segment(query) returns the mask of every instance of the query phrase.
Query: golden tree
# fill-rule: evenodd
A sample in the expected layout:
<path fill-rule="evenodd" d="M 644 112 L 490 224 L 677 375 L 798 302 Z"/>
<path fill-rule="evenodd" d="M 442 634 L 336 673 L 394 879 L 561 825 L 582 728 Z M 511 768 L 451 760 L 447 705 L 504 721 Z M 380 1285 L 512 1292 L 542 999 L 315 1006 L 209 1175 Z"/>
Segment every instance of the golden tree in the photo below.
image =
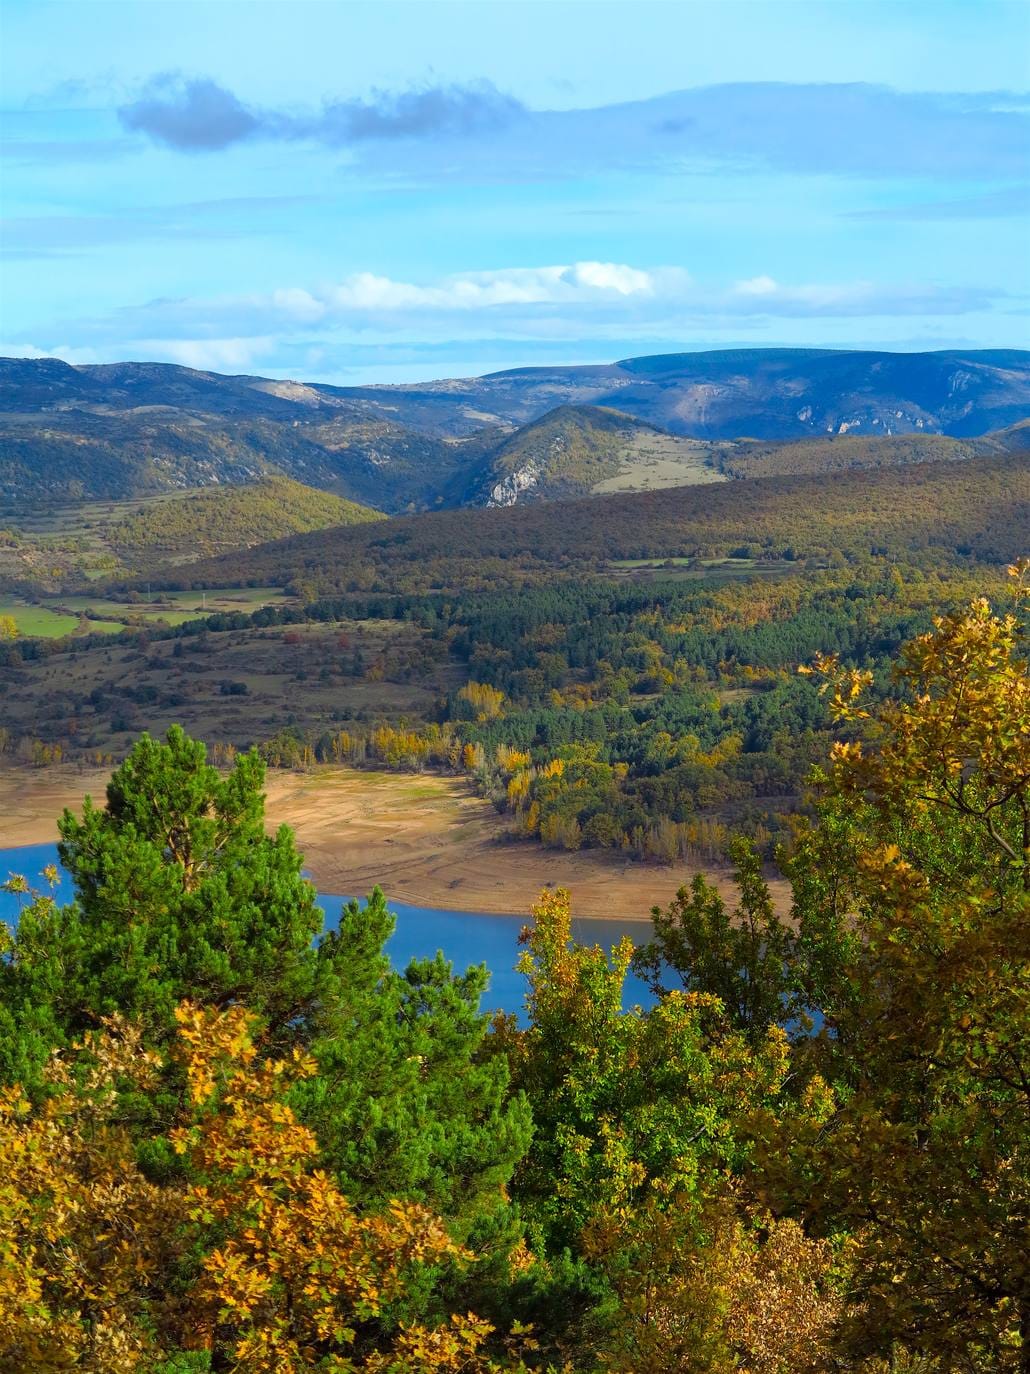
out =
<path fill-rule="evenodd" d="M 821 1046 L 842 1089 L 841 1107 L 818 1136 L 780 1141 L 794 1198 L 815 1225 L 850 1233 L 857 1246 L 847 1338 L 851 1350 L 881 1356 L 896 1342 L 913 1354 L 938 1355 L 948 1367 L 994 1370 L 1030 1368 L 1030 1272 L 1025 1259 L 1030 1215 L 1030 853 L 1030 683 L 1019 611 L 1001 615 L 979 600 L 961 614 L 941 618 L 903 654 L 898 695 L 877 708 L 866 702 L 867 675 L 823 662 L 838 720 L 863 723 L 868 736 L 837 745 L 823 779 L 817 824 L 803 837 L 793 865 L 796 916 L 811 963 L 811 988 L 834 1033 Z M 1025 595 L 1026 562 L 1011 569 L 1017 598 Z"/>
<path fill-rule="evenodd" d="M 48 1065 L 43 1098 L 34 1106 L 15 1088 L 0 1098 L 0 1150 L 6 1163 L 0 1190 L 0 1367 L 49 1373 L 74 1368 L 105 1374 L 142 1374 L 194 1351 L 192 1368 L 231 1369 L 252 1374 L 299 1374 L 303 1370 L 464 1371 L 474 1374 L 522 1368 L 515 1356 L 493 1360 L 484 1351 L 493 1328 L 473 1315 L 456 1314 L 437 1329 L 382 1320 L 421 1270 L 471 1257 L 452 1242 L 439 1219 L 418 1205 L 394 1203 L 380 1213 L 359 1214 L 318 1166 L 318 1143 L 285 1101 L 291 1084 L 314 1068 L 299 1050 L 288 1060 L 260 1060 L 253 1040 L 255 1022 L 242 1007 L 213 1012 L 186 1003 L 179 1008 L 175 1057 L 185 1081 L 183 1118 L 170 1137 L 184 1167 L 158 1183 L 143 1175 L 120 1106 L 125 1085 L 148 1092 L 162 1068 L 159 1058 L 141 1049 L 137 1031 L 117 1021 Z"/>
<path fill-rule="evenodd" d="M 0 1103 L 0 1367 L 47 1373 L 75 1368 L 102 1374 L 130 1374 L 152 1366 L 163 1348 L 156 1334 L 164 1305 L 164 1283 L 181 1252 L 178 1237 L 187 1218 L 183 1193 L 150 1183 L 137 1168 L 131 1137 L 118 1115 L 118 1087 L 131 1084 L 143 1092 L 154 1085 L 159 1061 L 141 1048 L 138 1031 L 112 1020 L 104 1032 L 91 1036 L 78 1052 L 53 1056 L 46 1070 L 43 1100 L 34 1107 L 17 1088 L 2 1090 Z"/>

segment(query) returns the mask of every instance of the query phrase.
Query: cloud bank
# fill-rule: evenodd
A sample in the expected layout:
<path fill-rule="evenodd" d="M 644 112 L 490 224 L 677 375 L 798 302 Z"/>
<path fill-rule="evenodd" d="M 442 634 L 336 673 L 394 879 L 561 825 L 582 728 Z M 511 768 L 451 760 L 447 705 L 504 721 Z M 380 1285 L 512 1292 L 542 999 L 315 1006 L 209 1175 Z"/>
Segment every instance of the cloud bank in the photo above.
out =
<path fill-rule="evenodd" d="M 374 90 L 371 98 L 327 101 L 319 112 L 303 114 L 246 107 L 233 93 L 209 78 L 187 78 L 175 73 L 161 73 L 150 79 L 137 99 L 120 107 L 117 115 L 123 127 L 180 152 L 212 152 L 256 137 L 274 140 L 312 140 L 335 148 L 363 142 L 425 137 L 429 135 L 462 136 L 496 130 L 525 113 L 521 103 L 485 82 L 468 85 L 451 84 L 393 93 Z"/>
<path fill-rule="evenodd" d="M 558 314 L 570 328 L 601 320 L 606 326 L 645 321 L 656 324 L 678 318 L 855 317 L 878 315 L 961 314 L 986 308 L 1002 294 L 979 288 L 866 282 L 784 284 L 765 274 L 719 286 L 697 283 L 684 267 L 668 266 L 647 269 L 619 263 L 584 261 L 571 264 L 452 274 L 430 283 L 415 283 L 366 272 L 352 274 L 339 283 L 310 289 L 291 287 L 220 303 L 184 302 L 169 306 L 195 319 L 207 309 L 236 311 L 256 319 L 277 318 L 280 326 L 334 321 L 390 330 L 424 330 L 427 322 L 444 328 L 468 315 L 486 316 L 497 329 L 517 333 Z"/>
<path fill-rule="evenodd" d="M 520 180 L 540 176 L 571 176 L 599 168 L 731 166 L 741 172 L 759 168 L 809 175 L 965 177 L 977 181 L 1030 176 L 1030 105 L 1015 95 L 911 93 L 865 84 L 740 83 L 690 89 L 635 102 L 561 111 L 533 111 L 489 83 L 432 86 L 403 92 L 375 91 L 369 99 L 329 99 L 316 111 L 252 108 L 210 78 L 162 73 L 151 79 L 137 98 L 118 110 L 122 127 L 183 153 L 208 153 L 251 140 L 309 141 L 332 148 L 375 146 L 380 160 L 384 144 L 393 145 L 384 172 L 458 179 Z"/>
<path fill-rule="evenodd" d="M 980 288 L 850 282 L 782 282 L 765 273 L 721 284 L 699 282 L 682 266 L 644 267 L 623 263 L 585 260 L 572 263 L 457 273 L 421 283 L 365 271 L 319 285 L 286 285 L 255 294 L 152 300 L 105 316 L 53 325 L 54 340 L 74 337 L 77 358 L 151 357 L 220 369 L 242 370 L 259 360 L 296 357 L 311 371 L 314 358 L 340 357 L 374 347 L 434 350 L 439 357 L 485 355 L 491 346 L 508 343 L 508 356 L 530 361 L 541 349 L 562 350 L 567 360 L 610 340 L 614 355 L 626 355 L 642 339 L 648 352 L 680 347 L 685 339 L 768 334 L 768 328 L 805 330 L 817 318 L 838 334 L 858 320 L 944 320 L 990 309 L 1002 296 Z"/>

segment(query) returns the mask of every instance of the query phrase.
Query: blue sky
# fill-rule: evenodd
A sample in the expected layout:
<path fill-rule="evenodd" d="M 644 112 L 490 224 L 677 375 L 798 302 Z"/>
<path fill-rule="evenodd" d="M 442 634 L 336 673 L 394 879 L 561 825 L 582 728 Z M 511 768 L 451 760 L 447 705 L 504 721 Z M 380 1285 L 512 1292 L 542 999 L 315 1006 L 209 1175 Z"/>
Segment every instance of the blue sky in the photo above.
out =
<path fill-rule="evenodd" d="M 342 383 L 423 379 L 546 362 L 598 361 L 648 352 L 764 344 L 916 348 L 1023 346 L 1029 341 L 1030 5 L 999 0 L 688 0 L 554 3 L 228 0 L 2 0 L 3 280 L 0 353 L 88 362 L 137 358 Z"/>

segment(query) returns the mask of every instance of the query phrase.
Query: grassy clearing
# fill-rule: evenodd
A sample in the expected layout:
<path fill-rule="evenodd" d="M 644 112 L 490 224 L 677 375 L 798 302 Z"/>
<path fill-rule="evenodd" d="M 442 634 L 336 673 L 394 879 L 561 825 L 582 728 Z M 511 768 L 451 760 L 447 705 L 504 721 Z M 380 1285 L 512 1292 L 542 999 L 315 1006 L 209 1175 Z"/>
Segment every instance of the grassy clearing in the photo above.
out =
<path fill-rule="evenodd" d="M 32 605 L 15 598 L 0 599 L 0 615 L 9 616 L 13 619 L 21 636 L 28 638 L 59 638 L 75 632 L 79 626 L 79 616 L 61 614 L 45 607 Z"/>
<path fill-rule="evenodd" d="M 283 603 L 289 601 L 278 588 L 268 586 L 253 588 L 227 587 L 177 592 L 166 591 L 147 593 L 142 603 L 136 605 L 162 607 L 208 614 L 218 611 L 239 610 L 253 610 L 272 602 Z"/>
<path fill-rule="evenodd" d="M 202 592 L 155 593 L 148 599 L 123 600 L 101 595 L 53 596 L 32 604 L 16 597 L 0 601 L 0 614 L 9 614 L 14 618 L 22 636 L 56 638 L 76 633 L 116 633 L 133 625 L 164 624 L 174 626 L 218 613 L 233 612 L 248 613 L 268 604 L 288 604 L 289 600 L 277 588 L 217 588 Z"/>
<path fill-rule="evenodd" d="M 187 614 L 194 616 L 226 611 L 250 611 L 273 602 L 284 604 L 288 600 L 276 587 L 256 588 L 216 588 L 205 591 L 139 593 L 139 597 L 128 600 L 84 594 L 46 599 L 76 610 L 92 609 L 101 614 L 115 613 L 120 615 L 130 610 L 133 614 L 152 615 L 167 613 Z"/>
<path fill-rule="evenodd" d="M 670 435 L 646 433 L 635 435 L 620 456 L 620 471 L 594 484 L 591 488 L 592 494 L 655 490 L 672 487 L 723 482 L 727 477 L 713 464 L 713 456 L 721 450 L 722 445 Z"/>
<path fill-rule="evenodd" d="M 795 570 L 794 565 L 778 560 L 761 560 L 750 558 L 695 559 L 680 557 L 659 559 L 635 559 L 609 560 L 607 567 L 619 577 L 658 577 L 671 581 L 699 581 L 711 577 L 737 577 L 769 575 Z"/>
<path fill-rule="evenodd" d="M 678 566 L 688 566 L 696 561 L 689 558 L 675 558 L 659 559 L 626 559 L 610 560 L 609 567 L 621 570 L 632 570 L 644 568 L 657 568 L 671 565 Z"/>
<path fill-rule="evenodd" d="M 752 569 L 759 566 L 759 560 L 743 557 L 732 557 L 705 559 L 696 559 L 684 557 L 668 557 L 670 558 L 632 559 L 624 559 L 610 560 L 609 567 L 621 569 L 659 569 L 671 566 L 696 566 L 708 570 L 729 570 Z M 761 566 L 774 566 L 771 562 Z"/>

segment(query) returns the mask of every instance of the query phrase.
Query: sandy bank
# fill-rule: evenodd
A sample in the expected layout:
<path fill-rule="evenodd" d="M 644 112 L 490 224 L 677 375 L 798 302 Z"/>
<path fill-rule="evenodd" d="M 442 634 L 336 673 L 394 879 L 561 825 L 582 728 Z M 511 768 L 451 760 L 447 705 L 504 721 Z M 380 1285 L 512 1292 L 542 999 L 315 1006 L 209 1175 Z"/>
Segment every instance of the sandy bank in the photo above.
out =
<path fill-rule="evenodd" d="M 527 914 L 543 887 L 567 886 L 571 891 L 576 915 L 646 921 L 652 905 L 667 902 L 690 875 L 686 869 L 639 864 L 599 850 L 567 854 L 507 838 L 505 822 L 460 779 L 425 775 L 413 776 L 324 767 L 305 774 L 269 772 L 267 783 L 267 819 L 272 830 L 284 822 L 293 828 L 312 877 L 322 891 L 362 895 L 378 883 L 395 901 L 458 910 Z M 70 766 L 46 770 L 0 769 L 0 848 L 55 841 L 55 822 L 64 807 L 78 807 L 85 793 L 102 800 L 109 769 L 79 772 Z M 708 874 L 728 895 L 733 894 L 725 871 L 714 870 Z M 777 883 L 775 897 L 784 902 L 786 885 Z"/>

